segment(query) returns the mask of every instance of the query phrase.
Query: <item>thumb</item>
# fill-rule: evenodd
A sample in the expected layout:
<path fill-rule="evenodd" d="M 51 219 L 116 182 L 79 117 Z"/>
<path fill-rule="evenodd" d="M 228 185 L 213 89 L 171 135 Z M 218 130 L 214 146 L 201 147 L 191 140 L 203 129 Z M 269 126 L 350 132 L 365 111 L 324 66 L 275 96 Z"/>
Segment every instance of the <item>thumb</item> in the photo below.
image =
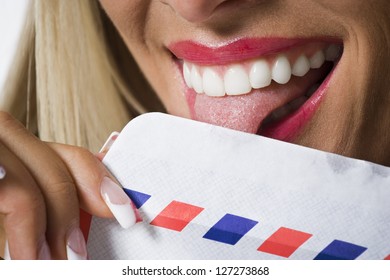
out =
<path fill-rule="evenodd" d="M 55 143 L 47 143 L 62 159 L 71 173 L 75 183 L 81 208 L 90 214 L 104 218 L 115 217 L 119 223 L 123 228 L 127 228 L 135 224 L 139 218 L 139 214 L 134 205 L 115 179 L 96 156 L 87 150 L 83 148 L 67 145 Z"/>

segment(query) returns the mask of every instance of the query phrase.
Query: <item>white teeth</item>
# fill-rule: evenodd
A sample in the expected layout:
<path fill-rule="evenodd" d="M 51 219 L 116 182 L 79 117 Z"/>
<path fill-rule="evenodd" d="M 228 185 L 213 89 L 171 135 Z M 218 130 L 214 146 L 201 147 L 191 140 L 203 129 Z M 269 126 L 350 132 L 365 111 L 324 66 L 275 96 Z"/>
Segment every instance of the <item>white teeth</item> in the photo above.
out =
<path fill-rule="evenodd" d="M 288 60 L 285 56 L 279 56 L 275 62 L 274 63 L 272 70 L 272 79 L 276 82 L 280 84 L 285 84 L 290 80 L 291 76 L 291 68 L 290 64 Z"/>
<path fill-rule="evenodd" d="M 224 96 L 225 94 L 224 83 L 222 79 L 215 71 L 208 67 L 204 69 L 203 76 L 203 89 L 205 94 L 209 96 Z"/>
<path fill-rule="evenodd" d="M 201 75 L 200 75 L 198 70 L 196 66 L 194 65 L 193 64 L 191 71 L 191 84 L 194 89 L 197 93 L 202 93 L 203 91 L 203 84 Z"/>
<path fill-rule="evenodd" d="M 317 69 L 321 67 L 325 61 L 325 56 L 323 51 L 322 50 L 318 50 L 310 59 L 310 65 L 312 69 Z"/>
<path fill-rule="evenodd" d="M 248 75 L 243 67 L 239 65 L 233 65 L 228 68 L 228 69 L 225 74 L 224 79 L 224 83 L 226 94 L 231 95 L 238 95 L 242 94 L 249 93 L 252 89 L 250 84 Z"/>
<path fill-rule="evenodd" d="M 337 45 L 331 45 L 326 49 L 325 54 L 325 59 L 328 61 L 335 61 L 339 56 L 341 52 L 341 46 Z"/>
<path fill-rule="evenodd" d="M 301 77 L 305 75 L 310 69 L 310 62 L 306 56 L 305 55 L 301 55 L 295 62 L 292 68 L 292 73 L 293 75 Z"/>
<path fill-rule="evenodd" d="M 184 62 L 183 65 L 183 73 L 184 79 L 186 83 L 189 88 L 192 88 L 191 77 L 191 66 L 186 62 Z"/>
<path fill-rule="evenodd" d="M 249 93 L 254 89 L 258 89 L 267 87 L 271 84 L 272 80 L 279 84 L 285 84 L 289 82 L 292 75 L 299 77 L 303 77 L 312 69 L 319 69 L 325 62 L 325 60 L 334 61 L 341 55 L 342 47 L 334 44 L 325 49 L 316 51 L 310 58 L 304 54 L 300 55 L 295 61 L 293 65 L 291 65 L 286 55 L 282 54 L 274 58 L 264 59 L 259 59 L 252 61 L 246 61 L 241 64 L 206 66 L 196 65 L 190 62 L 184 61 L 183 66 L 183 74 L 184 80 L 188 88 L 193 88 L 196 93 L 204 93 L 209 96 L 217 97 L 227 95 L 240 95 Z"/>
<path fill-rule="evenodd" d="M 271 71 L 268 64 L 265 60 L 257 60 L 252 66 L 250 70 L 249 76 L 250 82 L 252 88 L 257 89 L 265 87 L 271 84 L 272 78 Z"/>

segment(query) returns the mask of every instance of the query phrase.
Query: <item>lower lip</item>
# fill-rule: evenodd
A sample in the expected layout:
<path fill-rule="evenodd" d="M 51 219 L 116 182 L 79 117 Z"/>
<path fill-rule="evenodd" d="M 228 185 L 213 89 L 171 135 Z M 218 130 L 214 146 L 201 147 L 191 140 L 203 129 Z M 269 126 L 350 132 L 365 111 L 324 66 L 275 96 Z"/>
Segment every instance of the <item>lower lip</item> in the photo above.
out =
<path fill-rule="evenodd" d="M 303 129 L 312 118 L 317 110 L 322 101 L 326 95 L 330 80 L 334 73 L 337 66 L 337 64 L 327 76 L 320 86 L 306 102 L 293 113 L 278 121 L 268 126 L 263 129 L 258 133 L 259 135 L 287 142 L 293 142 L 302 131 Z"/>
<path fill-rule="evenodd" d="M 308 100 L 293 113 L 278 121 L 269 125 L 262 129 L 256 134 L 266 137 L 287 142 L 293 142 L 312 118 L 314 115 L 325 96 L 331 79 L 336 69 L 337 63 L 319 87 Z M 184 82 L 184 77 L 182 77 L 185 89 L 187 103 L 189 106 L 191 119 L 196 119 L 196 114 L 194 110 L 194 106 L 197 94 L 194 90 L 187 87 Z M 182 73 L 182 64 L 177 63 L 180 72 Z"/>

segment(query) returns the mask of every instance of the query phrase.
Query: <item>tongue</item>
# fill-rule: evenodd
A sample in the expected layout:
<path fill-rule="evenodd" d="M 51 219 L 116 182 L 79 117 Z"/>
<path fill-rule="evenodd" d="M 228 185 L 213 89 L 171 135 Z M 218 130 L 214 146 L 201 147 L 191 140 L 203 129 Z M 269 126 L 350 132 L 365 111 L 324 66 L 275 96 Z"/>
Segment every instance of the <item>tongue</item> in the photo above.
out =
<path fill-rule="evenodd" d="M 263 120 L 274 110 L 303 95 L 308 91 L 308 89 L 327 74 L 327 69 L 323 67 L 319 69 L 312 70 L 303 77 L 292 77 L 290 81 L 284 85 L 273 83 L 268 87 L 261 89 L 253 90 L 248 94 L 236 96 L 210 97 L 204 94 L 197 94 L 191 89 L 187 89 L 187 98 L 193 119 L 204 122 L 237 130 L 250 133 L 256 133 Z"/>
<path fill-rule="evenodd" d="M 194 108 L 195 114 L 195 118 L 200 121 L 209 123 L 233 129 L 251 133 L 256 133 L 259 125 L 276 105 L 273 104 L 278 103 L 278 97 L 274 95 L 257 93 L 253 92 L 252 94 L 237 96 L 229 96 L 218 98 L 209 97 L 206 95 L 197 95 Z"/>

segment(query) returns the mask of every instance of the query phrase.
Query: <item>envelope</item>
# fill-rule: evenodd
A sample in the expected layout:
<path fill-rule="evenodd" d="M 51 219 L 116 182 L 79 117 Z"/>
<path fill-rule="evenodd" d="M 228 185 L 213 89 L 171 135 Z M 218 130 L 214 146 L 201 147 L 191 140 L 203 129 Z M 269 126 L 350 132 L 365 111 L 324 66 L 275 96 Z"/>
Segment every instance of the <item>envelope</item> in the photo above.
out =
<path fill-rule="evenodd" d="M 182 260 L 199 259 L 297 259 L 301 260 L 316 259 L 390 259 L 390 168 L 365 161 L 345 157 L 267 138 L 160 113 L 148 113 L 134 119 L 122 130 L 105 157 L 103 162 L 120 183 L 139 210 L 143 220 L 129 229 L 122 229 L 115 220 L 92 217 L 87 244 L 90 259 L 178 259 Z"/>

